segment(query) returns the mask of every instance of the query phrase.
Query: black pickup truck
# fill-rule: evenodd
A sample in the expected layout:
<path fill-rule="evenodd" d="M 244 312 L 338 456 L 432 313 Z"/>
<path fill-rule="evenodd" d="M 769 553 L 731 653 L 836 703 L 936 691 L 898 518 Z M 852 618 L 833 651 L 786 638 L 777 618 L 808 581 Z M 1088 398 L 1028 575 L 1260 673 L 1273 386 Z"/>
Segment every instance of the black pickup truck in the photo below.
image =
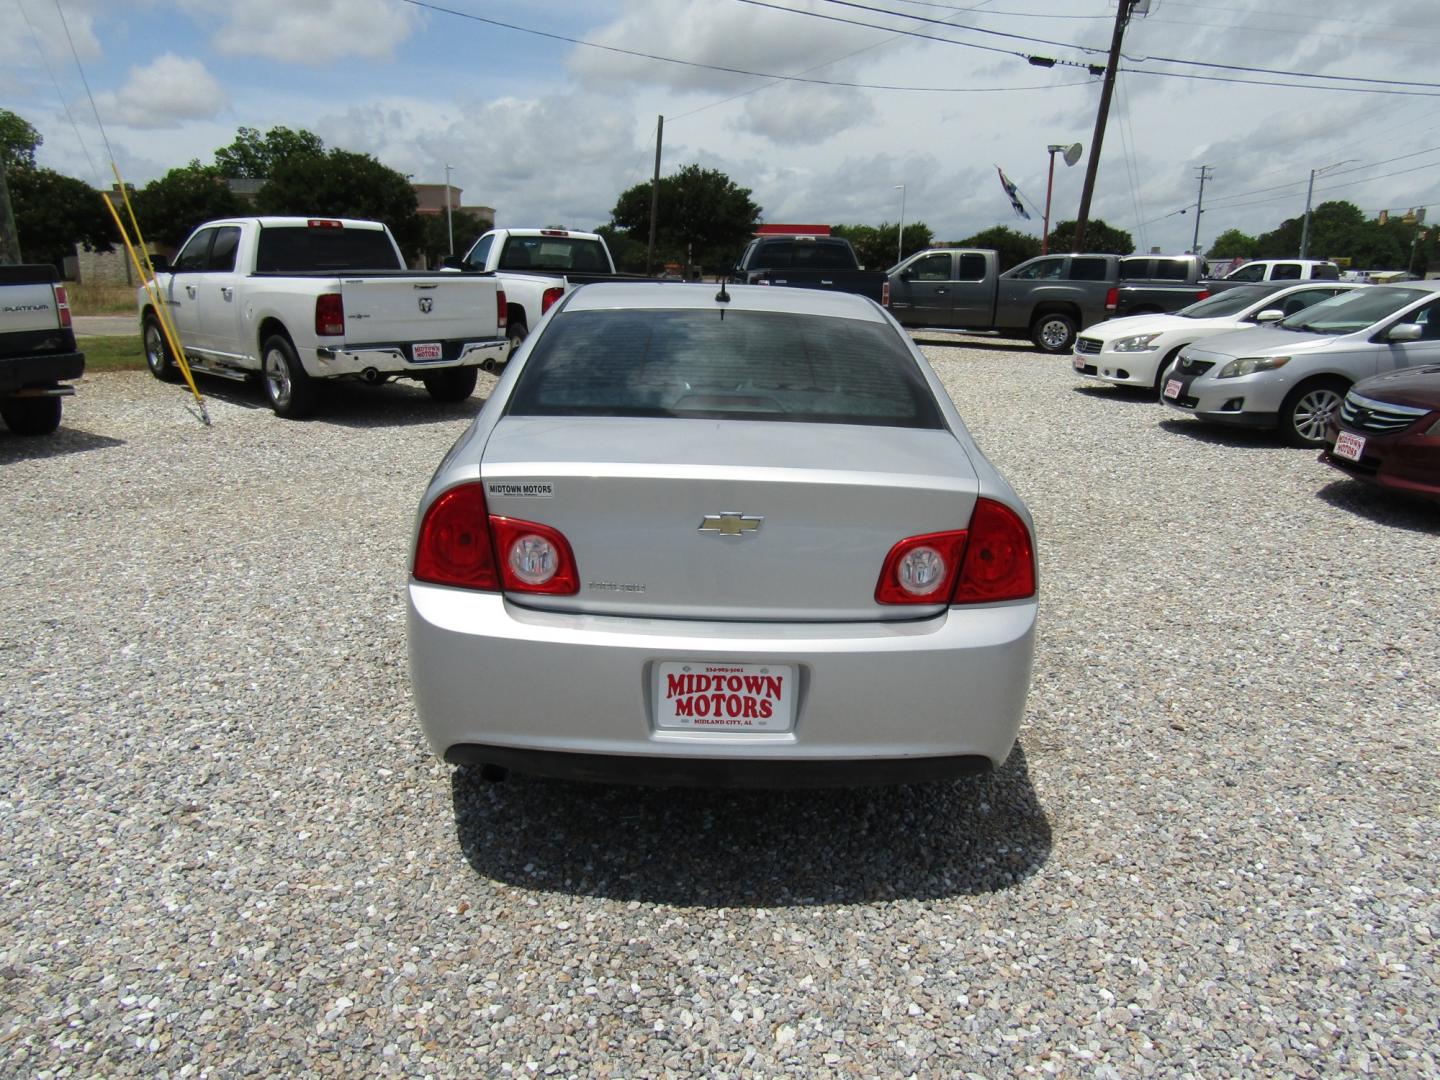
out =
<path fill-rule="evenodd" d="M 61 398 L 75 392 L 65 381 L 79 378 L 84 372 L 84 356 L 76 347 L 66 293 L 53 266 L 46 265 L 0 265 L 0 417 L 15 435 L 46 435 L 58 429 L 61 416 Z"/>
<path fill-rule="evenodd" d="M 863 270 L 849 241 L 836 237 L 801 235 L 768 235 L 755 238 L 748 244 L 734 268 L 733 279 L 736 283 L 773 285 L 847 292 L 866 296 L 885 307 L 889 301 L 889 280 L 884 270 Z"/>

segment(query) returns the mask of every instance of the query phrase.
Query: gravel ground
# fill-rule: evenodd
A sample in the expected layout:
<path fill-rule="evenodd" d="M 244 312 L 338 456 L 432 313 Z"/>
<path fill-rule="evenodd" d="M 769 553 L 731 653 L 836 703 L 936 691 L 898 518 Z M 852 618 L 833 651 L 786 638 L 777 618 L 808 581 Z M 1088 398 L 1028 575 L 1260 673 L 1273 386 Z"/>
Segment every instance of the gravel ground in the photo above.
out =
<path fill-rule="evenodd" d="M 988 342 L 925 345 L 977 437 L 1033 508 L 1042 545 L 1042 634 L 1028 716 L 1015 755 L 995 777 L 950 786 L 787 794 L 628 790 L 520 779 L 495 787 L 431 759 L 411 714 L 404 661 L 402 590 L 411 512 L 427 478 L 478 402 L 437 407 L 418 389 L 345 387 L 321 420 L 279 422 L 251 388 L 211 384 L 212 430 L 186 416 L 182 392 L 136 373 L 84 379 L 57 438 L 24 441 L 0 432 L 0 713 L 0 1073 L 7 1076 L 476 1075 L 649 1076 L 1415 1076 L 1440 1074 L 1437 721 L 1440 692 L 1440 510 L 1388 501 L 1264 436 L 1203 429 L 1134 394 L 1079 385 L 1062 360 Z"/>

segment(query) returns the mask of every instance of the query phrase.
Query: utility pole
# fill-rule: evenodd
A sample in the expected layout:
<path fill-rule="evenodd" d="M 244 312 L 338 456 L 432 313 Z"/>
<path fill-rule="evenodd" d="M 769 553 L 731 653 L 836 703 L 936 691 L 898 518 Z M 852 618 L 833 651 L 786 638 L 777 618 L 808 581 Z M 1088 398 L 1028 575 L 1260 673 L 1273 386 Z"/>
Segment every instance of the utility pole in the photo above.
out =
<path fill-rule="evenodd" d="M 1132 9 L 1137 6 L 1137 0 L 1118 0 L 1117 11 L 1096 120 L 1077 219 L 1074 243 L 1074 251 L 1080 252 L 1084 250 L 1083 245 L 1103 141 L 1124 33 Z"/>
<path fill-rule="evenodd" d="M 0 159 L 0 264 L 17 264 L 21 262 L 21 253 L 9 195 L 4 162 Z"/>
<path fill-rule="evenodd" d="M 1203 192 L 1206 179 L 1212 175 L 1210 171 L 1212 167 L 1208 165 L 1198 166 L 1199 184 L 1199 192 L 1197 198 L 1194 233 L 1192 244 L 1191 253 L 1198 255 L 1198 237 L 1201 215 L 1203 211 Z"/>
<path fill-rule="evenodd" d="M 657 229 L 660 172 L 663 131 L 663 114 L 657 117 L 656 147 L 652 191 L 646 268 L 648 274 L 654 274 L 654 263 Z"/>

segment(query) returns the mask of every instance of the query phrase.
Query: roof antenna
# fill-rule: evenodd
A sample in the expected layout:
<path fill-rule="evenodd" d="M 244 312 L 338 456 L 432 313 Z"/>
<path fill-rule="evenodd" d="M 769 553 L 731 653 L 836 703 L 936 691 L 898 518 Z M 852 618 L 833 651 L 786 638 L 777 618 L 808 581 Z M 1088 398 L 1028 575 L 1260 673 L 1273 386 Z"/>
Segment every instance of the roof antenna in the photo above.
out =
<path fill-rule="evenodd" d="M 731 296 L 726 290 L 726 285 L 729 278 L 722 278 L 720 284 L 720 291 L 716 294 L 714 298 L 716 302 L 725 303 L 731 302 Z"/>

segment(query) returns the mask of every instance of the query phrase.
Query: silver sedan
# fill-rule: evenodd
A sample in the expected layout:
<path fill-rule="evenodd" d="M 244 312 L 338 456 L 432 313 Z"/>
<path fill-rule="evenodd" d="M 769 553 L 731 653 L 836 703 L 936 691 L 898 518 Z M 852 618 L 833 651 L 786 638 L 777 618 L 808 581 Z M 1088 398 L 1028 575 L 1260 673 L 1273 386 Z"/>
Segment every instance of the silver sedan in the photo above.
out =
<path fill-rule="evenodd" d="M 421 726 L 436 754 L 499 778 L 507 771 L 630 782 L 768 786 L 897 782 L 944 778 L 999 765 L 1013 748 L 1028 689 L 1038 606 L 1033 524 L 1022 502 L 975 445 L 937 377 L 896 321 L 869 299 L 786 288 L 636 283 L 586 285 L 563 300 L 536 326 L 473 424 L 442 461 L 419 505 L 408 595 L 409 664 Z"/>

